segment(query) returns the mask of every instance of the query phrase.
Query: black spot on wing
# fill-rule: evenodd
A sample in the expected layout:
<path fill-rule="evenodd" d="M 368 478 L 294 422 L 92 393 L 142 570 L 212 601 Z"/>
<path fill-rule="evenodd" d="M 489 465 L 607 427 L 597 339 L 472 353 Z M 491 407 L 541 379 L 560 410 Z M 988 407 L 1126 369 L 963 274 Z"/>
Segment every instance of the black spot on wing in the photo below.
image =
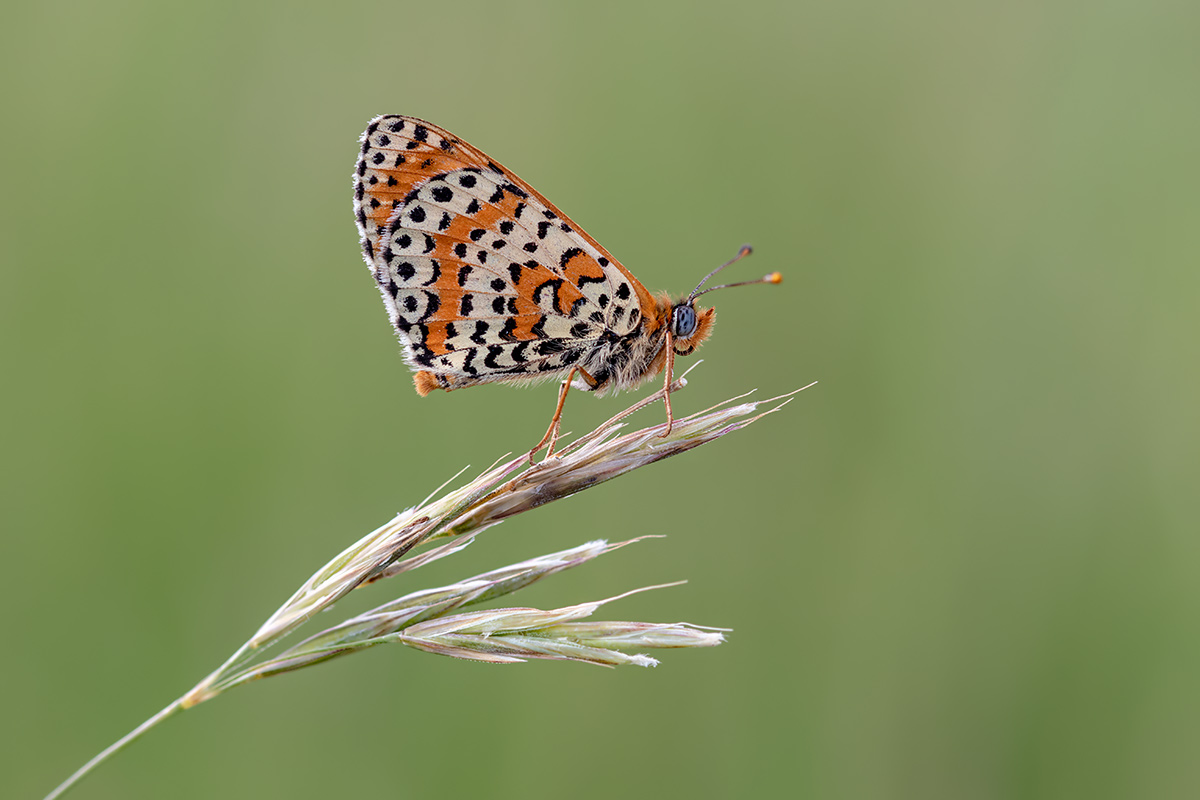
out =
<path fill-rule="evenodd" d="M 504 346 L 500 345 L 490 345 L 488 348 L 488 354 L 484 361 L 484 365 L 490 369 L 498 371 L 504 368 L 496 362 L 496 358 L 500 356 L 504 350 Z"/>
<path fill-rule="evenodd" d="M 553 278 L 545 281 L 534 290 L 533 295 L 534 302 L 541 306 L 544 298 L 549 294 L 552 306 L 559 314 L 565 315 L 565 311 L 561 306 L 561 300 L 559 292 L 564 280 L 558 278 Z"/>
<path fill-rule="evenodd" d="M 486 321 L 478 320 L 475 326 L 475 332 L 468 338 L 473 342 L 481 346 L 486 344 L 486 340 L 484 339 L 489 329 L 489 325 Z"/>
<path fill-rule="evenodd" d="M 428 334 L 428 328 L 424 325 L 418 325 L 413 327 L 420 332 L 411 338 L 415 339 L 409 346 L 410 351 L 414 360 L 419 364 L 423 366 L 432 366 L 434 355 L 430 349 L 422 343 Z"/>
<path fill-rule="evenodd" d="M 426 309 L 421 318 L 422 320 L 429 319 L 440 307 L 441 303 L 440 298 L 435 292 L 425 291 L 424 293 L 427 299 L 427 304 Z"/>
<path fill-rule="evenodd" d="M 564 251 L 560 259 L 560 268 L 565 269 L 570 260 L 582 254 L 583 252 L 580 248 L 572 247 Z"/>
<path fill-rule="evenodd" d="M 437 281 L 441 274 L 440 264 L 437 260 L 429 259 L 432 266 L 432 275 L 429 280 L 425 281 L 420 285 L 424 286 L 430 286 Z"/>
<path fill-rule="evenodd" d="M 478 375 L 478 370 L 472 363 L 473 359 L 477 356 L 478 350 L 474 348 L 470 348 L 465 351 L 467 354 L 462 368 L 463 372 L 473 376 Z"/>
<path fill-rule="evenodd" d="M 513 317 L 509 317 L 505 322 L 503 327 L 500 333 L 500 337 L 506 341 L 512 342 L 517 340 L 514 334 L 517 325 L 516 321 Z"/>

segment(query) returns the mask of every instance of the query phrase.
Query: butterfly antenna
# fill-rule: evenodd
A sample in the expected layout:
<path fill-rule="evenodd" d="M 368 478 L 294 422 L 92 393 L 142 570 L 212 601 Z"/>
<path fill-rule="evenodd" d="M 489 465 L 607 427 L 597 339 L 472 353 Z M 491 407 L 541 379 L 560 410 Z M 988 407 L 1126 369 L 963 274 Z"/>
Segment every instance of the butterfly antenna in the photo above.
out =
<path fill-rule="evenodd" d="M 768 283 L 776 284 L 782 282 L 782 275 L 778 272 L 771 273 L 758 279 L 715 286 L 701 291 L 701 289 L 707 281 L 719 272 L 752 253 L 751 245 L 743 245 L 735 257 L 714 269 L 704 277 L 689 296 L 687 302 L 689 303 L 701 295 L 720 289 L 753 284 Z"/>

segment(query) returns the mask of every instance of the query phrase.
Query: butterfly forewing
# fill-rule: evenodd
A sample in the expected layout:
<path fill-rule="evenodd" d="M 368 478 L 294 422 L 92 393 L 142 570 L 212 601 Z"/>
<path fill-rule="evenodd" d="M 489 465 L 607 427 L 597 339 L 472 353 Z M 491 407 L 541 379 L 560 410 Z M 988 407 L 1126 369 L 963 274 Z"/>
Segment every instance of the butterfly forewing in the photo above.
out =
<path fill-rule="evenodd" d="M 387 116 L 374 120 L 366 131 L 356 173 L 355 207 L 364 255 L 374 273 L 411 365 L 444 378 L 447 388 L 561 372 L 571 367 L 607 332 L 620 337 L 631 332 L 655 303 L 645 288 L 590 237 L 525 182 L 481 152 L 436 126 L 409 117 Z"/>

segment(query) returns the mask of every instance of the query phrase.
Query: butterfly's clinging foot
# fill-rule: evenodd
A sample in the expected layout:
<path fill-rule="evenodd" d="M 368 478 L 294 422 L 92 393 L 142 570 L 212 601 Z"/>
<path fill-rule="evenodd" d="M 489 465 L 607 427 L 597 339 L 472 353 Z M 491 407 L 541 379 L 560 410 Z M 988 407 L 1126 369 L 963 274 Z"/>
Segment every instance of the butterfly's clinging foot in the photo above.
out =
<path fill-rule="evenodd" d="M 665 430 L 659 436 L 659 438 L 666 438 L 670 436 L 673 428 L 673 417 L 671 405 L 670 393 L 669 388 L 664 393 L 664 399 L 666 410 L 667 421 Z"/>
<path fill-rule="evenodd" d="M 558 436 L 560 413 L 556 413 L 546 433 L 538 443 L 528 452 L 528 459 L 531 466 L 535 463 L 535 455 L 544 447 L 549 443 L 549 449 L 547 455 L 548 459 L 553 453 L 553 449 Z"/>
<path fill-rule="evenodd" d="M 528 454 L 528 461 L 531 466 L 535 464 L 535 455 L 544 447 L 549 443 L 548 458 L 553 454 L 553 448 L 557 438 L 558 419 L 556 418 L 541 441 L 530 450 Z"/>

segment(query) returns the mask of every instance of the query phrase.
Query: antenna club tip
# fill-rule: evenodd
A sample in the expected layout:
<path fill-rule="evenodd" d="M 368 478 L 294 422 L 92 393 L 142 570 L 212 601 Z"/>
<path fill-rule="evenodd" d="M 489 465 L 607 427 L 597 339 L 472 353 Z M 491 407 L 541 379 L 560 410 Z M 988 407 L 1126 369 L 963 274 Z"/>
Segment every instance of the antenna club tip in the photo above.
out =
<path fill-rule="evenodd" d="M 782 282 L 782 274 L 779 272 L 774 272 L 765 276 L 763 280 L 765 283 L 778 284 Z"/>
<path fill-rule="evenodd" d="M 753 252 L 752 246 L 748 244 L 743 244 L 739 250 L 738 255 L 739 258 L 745 257 L 749 255 Z"/>

